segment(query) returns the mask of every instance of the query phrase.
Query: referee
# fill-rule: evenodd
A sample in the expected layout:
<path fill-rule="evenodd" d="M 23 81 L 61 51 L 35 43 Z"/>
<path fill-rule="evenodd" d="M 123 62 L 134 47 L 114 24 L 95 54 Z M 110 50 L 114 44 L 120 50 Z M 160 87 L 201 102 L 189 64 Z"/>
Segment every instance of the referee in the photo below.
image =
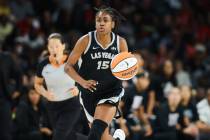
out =
<path fill-rule="evenodd" d="M 49 56 L 38 65 L 35 80 L 35 88 L 37 91 L 39 93 L 47 99 L 47 106 L 52 123 L 53 129 L 53 140 L 70 140 L 75 138 L 75 132 L 73 132 L 74 125 L 79 117 L 80 113 L 80 104 L 78 98 L 75 94 L 79 93 L 75 86 L 75 82 L 64 72 L 64 69 L 68 55 L 69 54 L 65 54 L 66 46 L 64 41 L 61 35 L 57 33 L 52 33 L 48 38 L 48 46 Z M 46 85 L 46 89 L 45 86 L 43 86 Z"/>

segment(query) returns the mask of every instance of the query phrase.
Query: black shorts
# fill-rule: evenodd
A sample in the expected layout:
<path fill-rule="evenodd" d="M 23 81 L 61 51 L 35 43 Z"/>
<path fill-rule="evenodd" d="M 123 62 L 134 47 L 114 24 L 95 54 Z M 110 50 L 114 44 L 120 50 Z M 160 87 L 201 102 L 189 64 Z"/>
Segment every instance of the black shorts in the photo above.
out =
<path fill-rule="evenodd" d="M 94 119 L 94 115 L 97 105 L 102 104 L 109 104 L 117 107 L 117 111 L 115 115 L 115 118 L 118 118 L 120 116 L 120 112 L 118 108 L 118 106 L 119 102 L 124 94 L 124 90 L 123 88 L 119 88 L 119 89 L 105 95 L 106 94 L 101 94 L 88 92 L 84 92 L 80 91 L 80 96 L 79 94 L 80 100 L 80 102 L 83 108 L 87 118 L 90 123 L 92 123 Z"/>

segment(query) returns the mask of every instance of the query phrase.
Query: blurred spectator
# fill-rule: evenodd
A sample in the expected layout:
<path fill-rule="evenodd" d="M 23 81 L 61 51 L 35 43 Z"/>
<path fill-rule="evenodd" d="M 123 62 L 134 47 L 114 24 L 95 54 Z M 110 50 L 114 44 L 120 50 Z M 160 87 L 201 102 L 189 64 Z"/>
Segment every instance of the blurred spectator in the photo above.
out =
<path fill-rule="evenodd" d="M 43 37 L 40 32 L 40 23 L 38 19 L 34 18 L 33 18 L 30 26 L 29 31 L 28 33 L 23 35 L 24 36 L 18 36 L 16 39 L 16 41 L 24 44 L 28 46 L 29 48 L 34 49 L 40 48 L 43 47 L 44 43 L 44 41 Z"/>
<path fill-rule="evenodd" d="M 32 89 L 30 89 L 27 95 L 20 102 L 16 109 L 16 116 L 15 120 L 16 132 L 16 136 L 15 140 L 50 140 L 52 135 L 52 131 L 50 126 L 49 121 L 48 115 L 43 104 L 39 94 L 34 90 Z"/>
<path fill-rule="evenodd" d="M 165 101 L 167 97 L 169 92 L 173 87 L 177 85 L 177 81 L 175 77 L 175 72 L 173 64 L 171 60 L 166 60 L 161 68 L 162 71 L 161 72 L 158 77 L 158 75 L 153 75 L 153 77 L 151 79 L 153 80 L 151 84 L 152 84 L 151 86 L 151 90 L 155 91 L 155 96 L 157 104 L 158 104 L 163 101 Z"/>
<path fill-rule="evenodd" d="M 34 15 L 34 10 L 30 0 L 12 0 L 10 3 L 10 8 L 11 6 L 12 13 L 18 22 L 19 21 L 23 19 L 27 16 L 32 15 Z"/>
<path fill-rule="evenodd" d="M 0 15 L 4 15 L 9 16 L 11 14 L 11 10 L 8 4 L 8 1 L 6 0 L 1 0 L 0 3 Z"/>
<path fill-rule="evenodd" d="M 208 89 L 207 92 L 206 98 L 200 101 L 197 105 L 198 112 L 200 121 L 197 123 L 197 127 L 199 128 L 200 135 L 200 139 L 203 140 L 209 140 L 210 134 L 210 118 L 209 120 L 210 116 L 210 89 Z"/>
<path fill-rule="evenodd" d="M 178 87 L 179 86 L 183 85 L 190 86 L 191 88 L 192 85 L 189 73 L 188 72 L 184 70 L 183 63 L 179 60 L 177 60 L 175 64 L 176 72 L 176 76 L 175 74 L 176 78 Z"/>
<path fill-rule="evenodd" d="M 198 112 L 196 107 L 195 102 L 193 99 L 191 88 L 188 86 L 184 85 L 180 87 L 181 93 L 181 105 L 183 108 L 184 117 L 186 117 L 185 121 L 184 119 L 184 124 L 185 126 L 189 126 L 192 123 L 194 123 L 199 120 Z"/>
<path fill-rule="evenodd" d="M 187 140 L 191 139 L 195 138 L 194 139 L 198 138 L 199 134 L 198 133 L 198 129 L 195 124 L 196 124 L 199 119 L 197 109 L 195 103 L 194 103 L 192 94 L 191 89 L 189 86 L 184 85 L 180 87 L 181 93 L 181 97 L 182 97 L 181 101 L 181 105 L 183 108 L 183 116 L 184 118 L 182 126 L 183 126 L 183 133 L 186 134 L 182 136 Z"/>
<path fill-rule="evenodd" d="M 52 16 L 50 12 L 50 11 L 45 10 L 42 15 L 42 19 L 41 17 L 40 22 L 41 28 L 46 35 L 47 35 L 52 33 L 54 29 Z"/>
<path fill-rule="evenodd" d="M 14 28 L 14 25 L 10 22 L 8 18 L 10 18 L 6 15 L 2 14 L 0 14 L 0 47 L 2 47 L 2 45 L 6 39 L 12 32 Z"/>
<path fill-rule="evenodd" d="M 183 120 L 183 110 L 179 105 L 179 104 L 181 100 L 180 90 L 177 88 L 174 87 L 170 89 L 167 99 L 168 99 L 166 103 L 162 103 L 160 107 L 157 112 L 157 122 L 156 126 L 157 132 L 154 137 L 158 140 L 178 140 L 179 138 L 178 132 L 181 130 L 181 124 Z"/>
<path fill-rule="evenodd" d="M 58 4 L 59 2 L 59 7 L 62 9 L 69 10 L 67 11 L 72 12 L 73 9 L 75 4 L 76 0 L 59 0 Z"/>
<path fill-rule="evenodd" d="M 141 73 L 136 76 L 136 82 L 132 85 L 127 88 L 125 92 L 125 95 L 121 104 L 124 117 L 128 120 L 128 123 L 131 130 L 131 137 L 135 140 L 142 138 L 146 136 L 151 136 L 152 134 L 152 129 L 149 121 L 146 115 L 145 107 L 145 103 L 148 98 L 146 98 L 147 96 L 147 89 L 149 85 L 149 81 L 148 77 L 145 73 L 141 74 Z"/>
<path fill-rule="evenodd" d="M 0 107 L 1 105 L 0 110 L 0 139 L 5 140 L 11 140 L 12 136 L 11 131 L 12 133 L 12 117 L 11 110 L 13 101 L 19 97 L 20 96 L 21 82 L 21 75 L 13 59 L 9 53 L 3 52 L 2 52 L 0 48 Z"/>

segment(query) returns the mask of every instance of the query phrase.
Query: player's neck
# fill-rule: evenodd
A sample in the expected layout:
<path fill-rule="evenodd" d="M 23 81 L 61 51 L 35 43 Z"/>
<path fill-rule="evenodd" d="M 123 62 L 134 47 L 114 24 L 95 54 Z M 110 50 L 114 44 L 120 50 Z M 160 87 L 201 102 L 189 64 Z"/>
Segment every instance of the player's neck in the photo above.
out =
<path fill-rule="evenodd" d="M 111 41 L 111 33 L 105 34 L 100 34 L 96 33 L 96 37 L 99 43 L 104 47 L 106 47 Z"/>
<path fill-rule="evenodd" d="M 58 61 L 54 58 L 51 56 L 49 56 L 50 63 L 55 67 L 59 67 L 60 65 L 64 64 L 66 59 L 67 59 L 67 55 L 62 55 L 62 59 L 59 61 Z"/>

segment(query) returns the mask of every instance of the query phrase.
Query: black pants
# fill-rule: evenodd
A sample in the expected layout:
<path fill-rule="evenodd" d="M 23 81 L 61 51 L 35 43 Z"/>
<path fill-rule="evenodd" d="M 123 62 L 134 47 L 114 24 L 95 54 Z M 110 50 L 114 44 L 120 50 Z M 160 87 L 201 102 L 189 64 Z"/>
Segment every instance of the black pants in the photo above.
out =
<path fill-rule="evenodd" d="M 80 114 L 80 106 L 79 102 L 78 97 L 75 97 L 64 101 L 54 102 L 48 102 L 47 105 L 49 113 L 53 128 L 53 140 L 75 140 L 76 138 L 76 134 L 74 130 L 75 126 Z"/>
<path fill-rule="evenodd" d="M 12 133 L 11 133 L 12 131 L 12 125 L 11 110 L 11 106 L 10 102 L 5 99 L 0 99 L 0 140 L 10 140 L 13 138 L 11 137 Z"/>

